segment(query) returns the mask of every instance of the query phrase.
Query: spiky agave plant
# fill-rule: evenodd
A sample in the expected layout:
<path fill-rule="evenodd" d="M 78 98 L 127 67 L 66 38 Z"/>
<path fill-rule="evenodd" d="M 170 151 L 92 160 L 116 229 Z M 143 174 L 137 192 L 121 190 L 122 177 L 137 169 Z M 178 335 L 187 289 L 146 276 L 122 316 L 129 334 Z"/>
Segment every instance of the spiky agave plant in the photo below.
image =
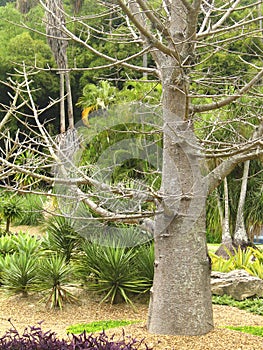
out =
<path fill-rule="evenodd" d="M 50 308 L 54 308 L 58 307 L 61 309 L 66 302 L 76 302 L 77 298 L 70 293 L 68 289 L 74 273 L 74 268 L 71 264 L 67 263 L 65 258 L 57 254 L 53 254 L 48 256 L 42 257 L 39 261 L 37 272 L 37 281 L 36 285 L 35 290 L 45 292 L 45 296 L 44 298 L 47 306 L 48 304 Z"/>
<path fill-rule="evenodd" d="M 59 253 L 64 256 L 66 262 L 68 263 L 78 248 L 82 239 L 75 231 L 69 220 L 63 217 L 52 217 L 47 221 L 46 226 L 47 236 L 44 243 L 45 248 L 55 252 Z"/>
<path fill-rule="evenodd" d="M 103 246 L 99 245 L 94 242 L 89 242 L 83 247 L 86 271 L 91 274 L 92 278 L 87 284 L 88 289 L 104 294 L 103 295 L 102 301 L 109 301 L 113 304 L 124 300 L 124 301 L 131 304 L 130 293 L 141 293 L 148 289 L 149 281 L 138 274 L 137 267 L 135 262 L 137 254 L 137 250 L 134 248 L 127 248 L 115 246 Z"/>
<path fill-rule="evenodd" d="M 24 252 L 16 252 L 12 255 L 6 255 L 2 263 L 2 280 L 3 288 L 10 293 L 14 294 L 19 293 L 26 297 L 29 291 L 34 289 L 35 286 L 37 273 L 36 272 L 37 259 L 38 259 L 36 255 L 30 256 Z"/>

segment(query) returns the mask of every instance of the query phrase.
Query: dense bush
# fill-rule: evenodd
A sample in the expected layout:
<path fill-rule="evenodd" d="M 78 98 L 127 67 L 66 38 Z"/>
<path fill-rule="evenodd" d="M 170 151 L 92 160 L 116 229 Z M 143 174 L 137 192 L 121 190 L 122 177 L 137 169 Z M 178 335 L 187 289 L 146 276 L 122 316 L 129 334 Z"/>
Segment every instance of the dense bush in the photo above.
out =
<path fill-rule="evenodd" d="M 89 335 L 85 333 L 78 336 L 75 335 L 67 341 L 63 339 L 59 339 L 55 333 L 50 331 L 44 332 L 41 328 L 41 326 L 37 326 L 31 327 L 25 329 L 22 335 L 15 329 L 8 331 L 4 336 L 0 338 L 0 349 L 3 350 L 58 350 L 110 350 L 137 350 L 140 345 L 141 347 L 142 341 L 130 338 L 125 339 L 124 333 L 122 339 L 114 340 L 114 337 L 109 337 L 103 332 L 97 336 Z M 145 349 L 150 350 L 150 349 L 145 343 Z"/>

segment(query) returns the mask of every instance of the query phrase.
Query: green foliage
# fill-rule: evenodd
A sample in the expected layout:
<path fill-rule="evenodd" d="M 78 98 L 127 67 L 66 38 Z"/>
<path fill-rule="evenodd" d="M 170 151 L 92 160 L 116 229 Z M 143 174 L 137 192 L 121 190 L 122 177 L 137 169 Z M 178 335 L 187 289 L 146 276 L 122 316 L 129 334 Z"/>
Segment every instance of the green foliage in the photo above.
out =
<path fill-rule="evenodd" d="M 140 276 L 147 281 L 148 281 L 148 288 L 150 289 L 153 283 L 154 271 L 154 244 L 152 241 L 151 243 L 147 243 L 138 248 L 136 260 L 138 277 L 139 276 Z"/>
<path fill-rule="evenodd" d="M 14 242 L 13 238 L 14 236 L 10 234 L 5 234 L 0 236 L 0 255 L 5 256 L 5 255 L 14 253 L 16 249 L 16 245 Z"/>
<path fill-rule="evenodd" d="M 209 252 L 212 262 L 212 270 L 226 273 L 227 272 L 234 270 L 234 266 L 233 261 L 231 258 L 227 260 L 222 257 L 218 256 L 215 254 L 211 252 Z"/>
<path fill-rule="evenodd" d="M 24 196 L 23 197 L 21 201 L 23 209 L 21 216 L 16 222 L 17 225 L 22 225 L 33 226 L 37 225 L 42 224 L 44 220 L 43 209 L 43 199 L 38 195 L 28 194 Z"/>
<path fill-rule="evenodd" d="M 234 256 L 226 249 L 227 254 L 228 252 L 229 258 L 225 259 L 211 252 L 209 252 L 212 262 L 212 270 L 217 271 L 224 272 L 228 272 L 237 269 L 244 269 L 252 275 L 262 278 L 263 276 L 263 256 L 262 252 L 250 247 L 243 251 L 240 247 L 235 252 Z"/>
<path fill-rule="evenodd" d="M 37 169 L 38 159 L 38 155 L 33 152 L 34 151 L 28 150 L 26 150 L 20 154 L 16 159 L 14 163 L 14 164 L 19 166 L 30 167 L 35 166 Z M 14 177 L 14 181 L 16 181 L 19 189 L 25 189 L 29 190 L 34 188 L 35 186 L 36 188 L 36 180 L 33 176 L 26 174 L 18 172 L 17 171 Z"/>
<path fill-rule="evenodd" d="M 105 109 L 116 100 L 116 96 L 117 88 L 113 86 L 107 81 L 100 81 L 97 85 L 93 84 L 87 84 L 83 89 L 83 95 L 79 100 L 77 104 L 78 105 L 83 107 L 84 108 L 92 106 L 94 106 L 94 109 L 99 109 L 97 108 Z"/>
<path fill-rule="evenodd" d="M 218 189 L 214 191 L 208 196 L 206 204 L 206 223 L 207 235 L 206 233 L 208 243 L 220 243 L 222 239 L 222 230 L 218 206 L 217 196 L 219 195 L 218 193 Z"/>
<path fill-rule="evenodd" d="M 47 235 L 44 241 L 43 246 L 47 249 L 56 252 L 60 254 L 65 258 L 66 262 L 69 262 L 70 260 L 77 251 L 82 238 L 75 232 L 72 226 L 72 222 L 64 217 L 51 217 L 45 224 Z"/>
<path fill-rule="evenodd" d="M 3 217 L 6 221 L 6 232 L 9 232 L 10 228 L 10 225 L 12 221 L 21 217 L 23 209 L 21 204 L 21 200 L 16 196 L 15 197 L 11 197 L 4 200 L 1 204 L 1 213 Z"/>
<path fill-rule="evenodd" d="M 249 176 L 244 213 L 246 225 L 249 231 L 256 233 L 254 234 L 259 233 L 263 224 L 263 190 L 262 186 L 263 182 L 262 161 L 258 160 L 252 160 L 250 163 L 250 169 Z"/>
<path fill-rule="evenodd" d="M 21 232 L 17 234 L 12 236 L 11 238 L 17 252 L 29 256 L 36 256 L 40 254 L 42 250 L 41 245 L 42 242 L 38 238 L 34 236 L 30 236 L 29 234 Z"/>
<path fill-rule="evenodd" d="M 139 323 L 141 321 L 127 320 L 105 320 L 101 321 L 96 321 L 86 324 L 80 324 L 72 325 L 67 328 L 67 333 L 80 334 L 84 332 L 88 333 L 92 333 L 108 329 L 119 327 L 122 327 L 131 324 Z"/>
<path fill-rule="evenodd" d="M 249 264 L 245 266 L 245 270 L 252 275 L 253 275 L 262 279 L 263 279 L 263 252 L 258 250 L 253 250 L 253 255 L 255 258 L 256 259 Z"/>
<path fill-rule="evenodd" d="M 3 264 L 2 276 L 2 280 L 3 288 L 12 294 L 21 293 L 25 296 L 27 296 L 29 291 L 33 289 L 35 285 L 36 279 L 36 275 L 37 259 L 35 255 L 31 256 L 25 253 L 21 252 L 15 252 L 14 254 L 5 256 L 5 260 Z"/>
<path fill-rule="evenodd" d="M 68 263 L 64 258 L 56 254 L 55 255 L 47 256 L 41 258 L 38 265 L 37 272 L 37 280 L 35 286 L 35 290 L 38 291 L 45 292 L 46 294 L 45 298 L 46 304 L 53 308 L 59 307 L 61 310 L 65 302 L 75 302 L 78 300 L 69 292 L 68 288 L 73 279 L 74 270 L 73 266 Z"/>
<path fill-rule="evenodd" d="M 141 101 L 139 102 L 147 103 L 153 105 L 157 105 L 160 103 L 162 91 L 162 87 L 160 83 L 154 82 L 145 81 L 142 78 L 141 81 L 127 81 L 117 95 L 117 102 L 123 103 L 123 101 L 128 102 Z"/>
<path fill-rule="evenodd" d="M 263 337 L 263 327 L 261 326 L 227 326 L 226 328 L 230 329 L 231 330 L 239 331 L 244 333 L 248 333 L 254 335 Z"/>
<path fill-rule="evenodd" d="M 243 310 L 263 316 L 263 298 L 252 298 L 246 299 L 242 301 L 237 301 L 230 297 L 230 296 L 225 295 L 223 296 L 212 296 L 212 298 L 213 304 L 220 305 L 226 305 L 236 307 Z"/>
<path fill-rule="evenodd" d="M 110 246 L 101 246 L 93 242 L 86 242 L 83 246 L 84 255 L 82 258 L 81 264 L 86 267 L 85 271 L 87 278 L 90 278 L 87 284 L 87 289 L 105 294 L 104 295 L 101 302 L 108 300 L 113 304 L 123 300 L 126 302 L 131 303 L 129 296 L 132 292 L 136 294 L 146 292 L 149 288 L 149 281 L 138 274 L 137 267 L 135 262 L 137 258 L 137 250 L 134 248 L 126 248 Z"/>

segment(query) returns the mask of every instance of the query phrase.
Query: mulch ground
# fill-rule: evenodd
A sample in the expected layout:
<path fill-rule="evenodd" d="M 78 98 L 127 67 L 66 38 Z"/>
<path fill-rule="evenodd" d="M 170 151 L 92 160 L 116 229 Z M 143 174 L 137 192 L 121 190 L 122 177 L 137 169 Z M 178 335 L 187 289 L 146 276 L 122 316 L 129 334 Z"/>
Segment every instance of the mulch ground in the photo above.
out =
<path fill-rule="evenodd" d="M 243 333 L 222 328 L 228 325 L 236 326 L 245 325 L 263 325 L 263 316 L 255 315 L 232 307 L 224 306 L 214 306 L 214 317 L 215 329 L 206 335 L 202 336 L 189 337 L 185 336 L 166 336 L 154 335 L 147 333 L 146 327 L 147 311 L 147 305 L 139 302 L 135 303 L 137 311 L 125 304 L 114 305 L 104 304 L 99 304 L 97 297 L 83 292 L 80 295 L 80 303 L 77 305 L 66 305 L 63 310 L 50 310 L 46 308 L 45 304 L 39 302 L 39 298 L 34 295 L 24 299 L 20 296 L 5 297 L 7 296 L 0 290 L 0 308 L 1 312 L 0 321 L 0 336 L 12 327 L 8 321 L 10 317 L 17 330 L 22 331 L 25 327 L 34 325 L 43 320 L 42 327 L 45 330 L 50 330 L 55 331 L 60 338 L 68 339 L 66 330 L 69 325 L 80 323 L 87 323 L 99 320 L 119 319 L 142 320 L 140 323 L 105 331 L 110 335 L 115 334 L 116 339 L 121 337 L 123 329 L 126 335 L 140 339 L 145 338 L 145 342 L 155 350 L 210 350 L 214 349 L 219 350 L 263 350 L 263 338 Z"/>

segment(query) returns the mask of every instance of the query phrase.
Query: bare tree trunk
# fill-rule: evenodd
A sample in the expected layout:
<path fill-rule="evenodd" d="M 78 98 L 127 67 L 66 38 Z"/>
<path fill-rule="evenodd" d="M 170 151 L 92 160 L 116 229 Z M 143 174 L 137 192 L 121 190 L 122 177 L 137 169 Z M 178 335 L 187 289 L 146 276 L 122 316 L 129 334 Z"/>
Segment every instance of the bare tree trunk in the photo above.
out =
<path fill-rule="evenodd" d="M 221 256 L 226 259 L 229 259 L 229 252 L 234 255 L 235 251 L 234 248 L 230 231 L 229 218 L 229 197 L 228 184 L 227 177 L 225 177 L 224 180 L 224 214 L 222 236 L 222 242 L 218 249 L 216 250 L 215 254 L 219 256 Z"/>
<path fill-rule="evenodd" d="M 191 335 L 205 334 L 213 328 L 213 322 L 210 280 L 210 261 L 207 253 L 205 223 L 205 187 L 202 181 L 199 165 L 200 157 L 189 145 L 195 141 L 192 136 L 192 132 L 189 128 L 189 123 L 184 119 L 187 112 L 187 101 L 185 91 L 186 86 L 175 86 L 175 81 L 172 81 L 173 73 L 168 67 L 162 80 L 166 82 L 163 86 L 163 113 L 164 125 L 163 174 L 161 191 L 164 195 L 164 199 L 161 205 L 162 214 L 157 216 L 155 224 L 155 267 L 153 287 L 151 293 L 148 321 L 148 328 L 151 333 Z M 172 66 L 167 61 L 165 67 Z"/>
<path fill-rule="evenodd" d="M 67 101 L 68 119 L 68 124 L 69 129 L 73 129 L 74 127 L 74 119 L 73 110 L 72 95 L 71 91 L 70 76 L 69 72 L 66 72 L 65 75 L 66 88 L 67 94 Z"/>
<path fill-rule="evenodd" d="M 64 132 L 66 128 L 65 113 L 65 100 L 64 102 L 65 95 L 64 93 L 66 85 L 67 101 L 67 112 L 69 128 L 72 129 L 74 128 L 74 122 L 73 109 L 71 89 L 70 78 L 69 72 L 67 70 L 68 66 L 67 53 L 67 39 L 64 33 L 61 28 L 65 23 L 63 4 L 62 0 L 47 0 L 46 3 L 47 9 L 46 14 L 47 20 L 46 29 L 48 36 L 49 34 L 48 41 L 51 49 L 59 69 L 60 69 L 60 103 L 61 119 L 60 123 L 62 132 Z"/>
<path fill-rule="evenodd" d="M 247 245 L 248 241 L 247 234 L 245 226 L 244 217 L 244 208 L 246 196 L 247 188 L 247 184 L 249 172 L 249 168 L 250 162 L 248 159 L 244 164 L 243 174 L 240 193 L 238 207 L 236 221 L 234 237 L 233 238 L 235 245 L 239 246 L 240 245 Z"/>
<path fill-rule="evenodd" d="M 60 133 L 64 133 L 66 130 L 66 125 L 65 110 L 64 97 L 65 93 L 64 88 L 64 75 L 62 72 L 60 75 Z"/>
<path fill-rule="evenodd" d="M 228 184 L 227 177 L 225 177 L 224 180 L 224 209 L 225 213 L 224 218 L 224 224 L 223 228 L 222 243 L 224 244 L 228 244 L 232 243 L 232 238 L 230 233 L 229 216 L 229 199 Z"/>

